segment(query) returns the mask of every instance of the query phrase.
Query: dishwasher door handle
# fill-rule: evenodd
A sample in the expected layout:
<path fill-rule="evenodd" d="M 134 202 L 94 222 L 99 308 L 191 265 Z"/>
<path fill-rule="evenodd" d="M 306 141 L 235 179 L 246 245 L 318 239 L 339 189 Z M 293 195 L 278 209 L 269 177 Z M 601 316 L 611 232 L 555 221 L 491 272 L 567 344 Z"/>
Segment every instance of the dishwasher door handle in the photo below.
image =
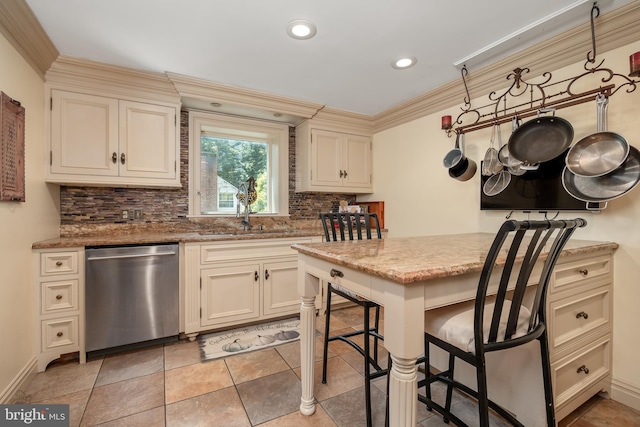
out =
<path fill-rule="evenodd" d="M 100 256 L 94 257 L 88 257 L 86 261 L 105 260 L 117 259 L 134 258 L 138 258 L 158 256 L 166 256 L 175 255 L 177 252 L 167 252 L 165 253 L 139 254 L 119 255 L 108 256 L 98 257 Z"/>

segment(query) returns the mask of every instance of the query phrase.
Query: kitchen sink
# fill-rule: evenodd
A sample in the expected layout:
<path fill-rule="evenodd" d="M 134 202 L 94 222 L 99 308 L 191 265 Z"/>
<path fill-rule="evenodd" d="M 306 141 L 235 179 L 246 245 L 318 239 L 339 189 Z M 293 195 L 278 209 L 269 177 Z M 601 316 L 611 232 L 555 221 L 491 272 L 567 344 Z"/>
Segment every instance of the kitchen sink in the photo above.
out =
<path fill-rule="evenodd" d="M 279 234 L 294 234 L 298 232 L 294 230 L 268 230 L 246 231 L 241 231 L 241 230 L 230 233 L 203 232 L 205 231 L 198 232 L 201 236 L 208 237 L 221 237 L 244 236 L 272 235 Z"/>

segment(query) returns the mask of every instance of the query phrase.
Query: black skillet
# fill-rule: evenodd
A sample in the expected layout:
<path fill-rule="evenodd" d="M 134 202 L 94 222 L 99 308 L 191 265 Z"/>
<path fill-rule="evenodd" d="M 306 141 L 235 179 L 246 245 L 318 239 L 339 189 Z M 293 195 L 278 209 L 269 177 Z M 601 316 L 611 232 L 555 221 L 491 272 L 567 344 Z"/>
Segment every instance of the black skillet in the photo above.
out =
<path fill-rule="evenodd" d="M 540 109 L 537 117 L 519 126 L 511 135 L 508 142 L 508 149 L 511 156 L 523 162 L 524 166 L 532 166 L 555 158 L 569 148 L 572 142 L 574 134 L 572 125 L 565 119 L 555 116 L 540 116 L 539 113 L 554 111 L 553 109 Z"/>

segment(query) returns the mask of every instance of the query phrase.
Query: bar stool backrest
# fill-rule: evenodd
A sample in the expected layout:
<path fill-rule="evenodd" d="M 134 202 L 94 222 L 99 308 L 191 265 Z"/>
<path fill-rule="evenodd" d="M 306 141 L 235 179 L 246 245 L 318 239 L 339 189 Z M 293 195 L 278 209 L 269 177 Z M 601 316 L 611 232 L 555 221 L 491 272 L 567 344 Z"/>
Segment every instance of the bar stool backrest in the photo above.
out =
<path fill-rule="evenodd" d="M 338 213 L 332 212 L 327 213 L 320 213 L 319 216 L 322 222 L 326 241 L 335 241 L 371 239 L 374 232 L 378 239 L 382 239 L 381 231 L 377 214 L 373 213 L 354 213 L 342 212 Z M 371 224 L 373 221 L 373 228 Z"/>
<path fill-rule="evenodd" d="M 475 302 L 474 327 L 475 350 L 477 354 L 517 346 L 536 339 L 543 333 L 545 326 L 545 303 L 547 290 L 553 269 L 563 248 L 577 227 L 586 226 L 586 220 L 578 218 L 570 220 L 506 221 L 498 231 L 486 258 L 480 278 Z M 532 282 L 531 277 L 537 264 L 543 264 L 532 305 L 527 334 L 516 334 L 520 312 L 528 285 Z M 497 292 L 493 306 L 493 313 L 484 313 L 485 308 L 492 298 L 487 295 L 491 283 L 496 284 L 496 279 L 492 280 L 492 276 L 499 276 Z M 509 285 L 513 286 L 515 281 L 509 310 L 503 310 Z M 486 336 L 485 318 L 490 314 L 491 322 Z M 502 321 L 504 335 L 498 332 Z"/>

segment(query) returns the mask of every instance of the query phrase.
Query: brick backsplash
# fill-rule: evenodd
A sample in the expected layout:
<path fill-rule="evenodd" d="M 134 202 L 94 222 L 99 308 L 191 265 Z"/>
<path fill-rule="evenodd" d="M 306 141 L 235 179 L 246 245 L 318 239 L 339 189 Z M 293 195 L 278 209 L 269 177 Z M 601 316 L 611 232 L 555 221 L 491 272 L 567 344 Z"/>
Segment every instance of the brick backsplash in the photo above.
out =
<path fill-rule="evenodd" d="M 180 166 L 182 189 L 113 188 L 99 187 L 72 187 L 62 186 L 60 192 L 61 230 L 67 229 L 76 231 L 101 226 L 119 224 L 146 224 L 159 226 L 163 224 L 169 227 L 182 229 L 197 228 L 198 220 L 187 219 L 188 209 L 188 148 L 189 144 L 188 125 L 188 112 L 182 110 L 180 124 Z M 316 193 L 295 193 L 295 128 L 290 127 L 289 140 L 289 221 L 305 221 L 317 219 L 318 212 L 337 208 L 340 200 L 355 201 L 355 195 Z M 121 209 L 142 209 L 143 215 L 142 220 L 121 220 Z"/>

